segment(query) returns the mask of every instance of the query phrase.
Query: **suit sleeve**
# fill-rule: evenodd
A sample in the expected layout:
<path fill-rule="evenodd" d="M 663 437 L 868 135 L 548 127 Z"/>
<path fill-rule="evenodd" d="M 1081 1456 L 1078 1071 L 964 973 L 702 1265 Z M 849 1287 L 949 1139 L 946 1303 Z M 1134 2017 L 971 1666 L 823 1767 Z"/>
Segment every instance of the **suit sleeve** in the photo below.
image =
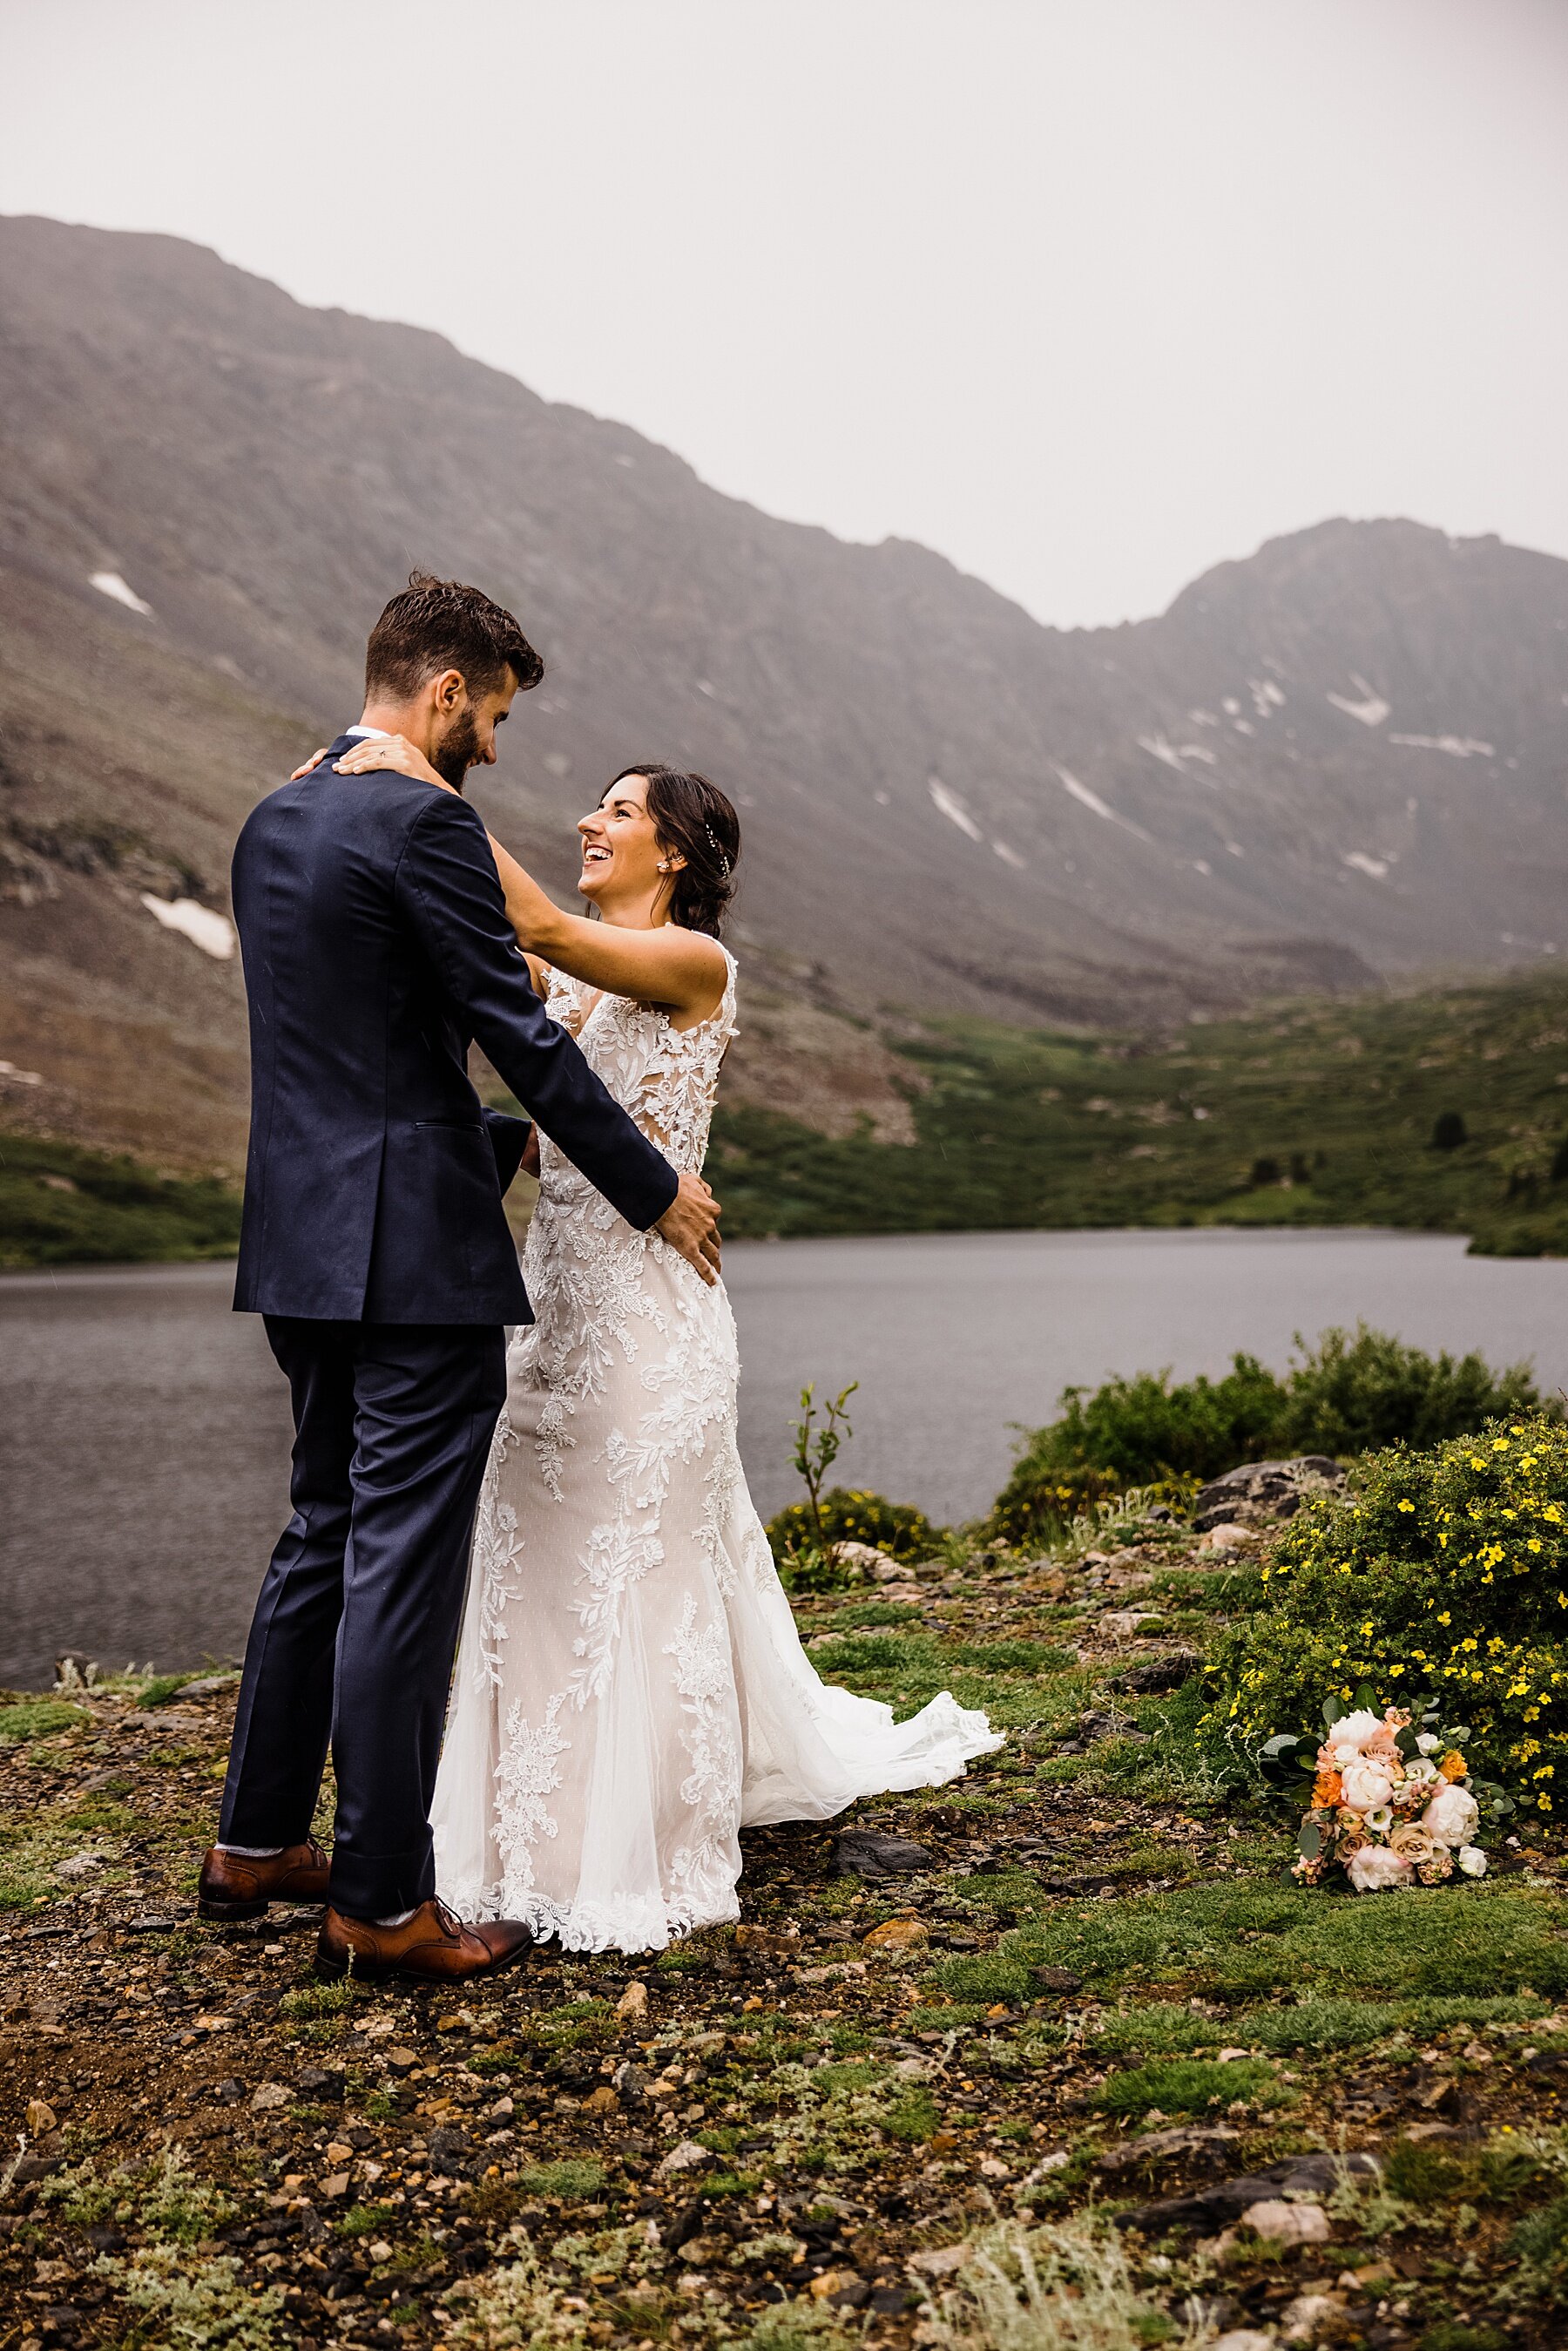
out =
<path fill-rule="evenodd" d="M 676 1173 L 590 1070 L 574 1041 L 548 1014 L 535 991 L 512 928 L 483 824 L 466 801 L 433 789 L 409 834 L 396 880 L 397 901 L 455 1007 L 503 1079 L 563 1153 L 631 1225 L 646 1231 L 669 1209 L 680 1186 Z"/>
<path fill-rule="evenodd" d="M 483 1113 L 483 1123 L 495 1158 L 497 1176 L 504 1196 L 515 1177 L 532 1128 L 531 1122 L 486 1107 Z"/>

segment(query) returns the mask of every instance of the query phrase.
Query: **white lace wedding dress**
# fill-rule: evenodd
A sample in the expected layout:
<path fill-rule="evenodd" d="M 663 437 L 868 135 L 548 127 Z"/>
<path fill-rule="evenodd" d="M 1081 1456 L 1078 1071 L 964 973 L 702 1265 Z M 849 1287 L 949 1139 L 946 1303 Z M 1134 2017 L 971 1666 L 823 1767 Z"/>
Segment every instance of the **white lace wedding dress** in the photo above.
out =
<path fill-rule="evenodd" d="M 545 1138 L 540 1197 L 525 1244 L 525 1277 L 537 1320 L 512 1341 L 507 1395 L 479 1505 L 465 1614 L 432 1813 L 439 1893 L 464 1918 L 517 1917 L 572 1949 L 642 1950 L 737 1916 L 741 1825 L 832 1816 L 866 1793 L 944 1782 L 1002 1740 L 945 1692 L 901 1726 L 886 1706 L 823 1684 L 806 1659 L 738 1460 L 736 1331 L 723 1287 L 709 1287 L 660 1240 L 629 1227 Z M 712 1019 L 681 1033 L 659 1012 L 553 976 L 548 1004 L 613 1094 L 680 1169 L 701 1169 L 722 1056 L 736 1026 L 733 957 L 723 1002 Z"/>

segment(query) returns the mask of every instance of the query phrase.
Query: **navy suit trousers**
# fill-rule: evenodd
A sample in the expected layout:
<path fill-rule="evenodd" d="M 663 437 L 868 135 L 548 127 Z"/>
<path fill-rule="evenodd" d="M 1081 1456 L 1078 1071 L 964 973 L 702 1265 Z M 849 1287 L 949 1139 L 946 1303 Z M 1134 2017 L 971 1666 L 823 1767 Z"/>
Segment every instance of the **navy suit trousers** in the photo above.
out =
<path fill-rule="evenodd" d="M 350 1917 L 380 1917 L 417 1906 L 435 1891 L 430 1817 L 478 1495 L 505 1390 L 504 1334 L 502 1326 L 392 1324 L 265 1317 L 269 1343 L 291 1385 L 296 1436 L 291 1491 L 295 1513 L 271 1557 L 249 1636 L 220 1828 L 221 1842 L 253 1846 L 292 1844 L 308 1835 L 329 1745 L 338 1795 L 328 1900 Z"/>

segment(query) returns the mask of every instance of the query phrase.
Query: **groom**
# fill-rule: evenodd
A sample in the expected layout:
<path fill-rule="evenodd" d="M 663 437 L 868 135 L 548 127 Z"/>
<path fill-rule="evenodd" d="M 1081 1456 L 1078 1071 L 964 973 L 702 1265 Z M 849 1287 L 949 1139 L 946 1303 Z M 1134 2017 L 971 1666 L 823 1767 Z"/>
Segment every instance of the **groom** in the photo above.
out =
<path fill-rule="evenodd" d="M 416 574 L 383 612 L 369 641 L 365 713 L 317 768 L 259 802 L 237 841 L 232 884 L 250 1009 L 254 1104 L 234 1306 L 259 1313 L 293 1395 L 293 1516 L 268 1566 L 249 1637 L 218 1838 L 200 1875 L 200 1912 L 215 1919 L 259 1917 L 274 1897 L 327 1903 L 317 1952 L 319 1972 L 460 1980 L 515 1960 L 532 1939 L 514 1921 L 465 1927 L 435 1899 L 430 1813 L 477 1498 L 505 1388 L 504 1325 L 532 1320 L 502 1201 L 529 1134 L 526 1123 L 483 1110 L 465 1071 L 472 1039 L 562 1151 L 634 1227 L 656 1230 L 710 1282 L 718 1261 L 717 1207 L 701 1178 L 676 1173 L 608 1093 L 535 994 L 507 916 L 483 823 L 459 793 L 470 767 L 493 763 L 495 730 L 544 667 L 512 616 L 473 588 Z M 446 792 L 387 770 L 345 778 L 331 764 L 354 737 L 402 733 L 458 792 Z M 338 1791 L 331 1864 L 308 1835 L 330 1742 Z"/>

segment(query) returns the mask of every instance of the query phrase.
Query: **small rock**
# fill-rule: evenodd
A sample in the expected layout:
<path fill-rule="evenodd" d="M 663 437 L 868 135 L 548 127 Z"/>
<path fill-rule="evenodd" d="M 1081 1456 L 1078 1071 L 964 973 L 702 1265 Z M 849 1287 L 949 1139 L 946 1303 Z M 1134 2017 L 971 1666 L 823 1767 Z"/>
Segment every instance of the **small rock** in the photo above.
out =
<path fill-rule="evenodd" d="M 909 1839 L 880 1834 L 862 1828 L 842 1831 L 835 1839 L 831 1873 L 835 1877 L 856 1876 L 870 1881 L 891 1876 L 931 1867 L 934 1855 L 924 1846 Z"/>
<path fill-rule="evenodd" d="M 859 2307 L 870 2298 L 870 2284 L 853 2270 L 835 2269 L 825 2272 L 812 2281 L 809 2290 L 812 2297 L 832 2308 L 851 2309 Z"/>
<path fill-rule="evenodd" d="M 1065 1994 L 1076 1991 L 1082 1988 L 1082 1978 L 1072 1971 L 1057 1966 L 1041 1965 L 1032 1970 L 1033 1981 L 1044 1989 Z"/>
<path fill-rule="evenodd" d="M 181 1701 L 215 1697 L 236 1688 L 240 1678 L 239 1674 L 235 1672 L 205 1677 L 182 1685 L 178 1694 Z"/>
<path fill-rule="evenodd" d="M 35 2139 L 39 2138 L 58 2127 L 57 2116 L 53 2107 L 43 2098 L 34 2098 L 27 2103 L 25 2115 L 26 2126 L 29 2136 Z"/>
<path fill-rule="evenodd" d="M 1012 2167 L 995 2156 L 987 2156 L 981 2160 L 978 2168 L 981 2176 L 989 2179 L 1002 2179 L 1012 2177 Z"/>
<path fill-rule="evenodd" d="M 1140 2165 L 1150 2165 L 1200 2153 L 1217 2157 L 1240 2144 L 1240 2132 L 1228 2126 L 1175 2126 L 1112 2147 L 1096 2160 L 1096 2170 L 1112 2175 Z"/>
<path fill-rule="evenodd" d="M 231 2077 L 218 2083 L 213 2095 L 221 2105 L 232 2105 L 239 2103 L 244 2096 L 244 2084 L 234 2078 Z"/>
<path fill-rule="evenodd" d="M 390 2242 L 383 2239 L 379 2239 L 372 2241 L 368 2250 L 370 2259 L 377 2263 L 386 2262 L 391 2259 L 394 2249 Z"/>
<path fill-rule="evenodd" d="M 711 2151 L 691 2139 L 680 2143 L 664 2157 L 657 2168 L 660 2176 L 673 2176 L 711 2167 L 716 2159 Z"/>
<path fill-rule="evenodd" d="M 1222 2047 L 1217 2053 L 1217 2062 L 1222 2064 L 1232 2063 L 1246 2060 L 1251 2053 L 1247 2048 L 1239 2046 Z"/>
<path fill-rule="evenodd" d="M 616 2006 L 616 2015 L 626 2022 L 641 2020 L 647 2016 L 649 2004 L 647 1985 L 643 1980 L 634 1979 L 627 1986 Z"/>
<path fill-rule="evenodd" d="M 1348 2331 L 1346 2298 L 1341 2294 L 1308 2293 L 1296 2297 L 1282 2313 L 1285 2342 L 1310 2345 L 1332 2343 Z"/>
<path fill-rule="evenodd" d="M 340 2171 L 324 2177 L 319 2183 L 319 2193 L 324 2199 L 336 2200 L 348 2195 L 350 2183 L 350 2175 L 346 2171 Z"/>
<path fill-rule="evenodd" d="M 351 2161 L 354 2150 L 348 2144 L 339 2141 L 330 2141 L 324 2149 L 324 2160 L 330 2165 L 338 2166 Z"/>
<path fill-rule="evenodd" d="M 601 2114 L 618 2109 L 619 2102 L 616 2090 L 606 2083 L 591 2092 L 583 2102 L 582 2111 L 587 2114 Z"/>
<path fill-rule="evenodd" d="M 785 1933 L 755 1925 L 743 1923 L 736 1927 L 733 1940 L 736 1949 L 787 1959 L 799 1957 L 801 1947 L 798 1927 Z"/>
<path fill-rule="evenodd" d="M 1209 1530 L 1200 1539 L 1198 1548 L 1200 1552 L 1247 1549 L 1257 1544 L 1259 1538 L 1254 1530 L 1232 1521 L 1222 1521 Z"/>
<path fill-rule="evenodd" d="M 270 2080 L 260 2083 L 251 2096 L 250 2105 L 253 2111 L 263 2112 L 277 2109 L 290 2104 L 291 2093 L 284 2084 Z"/>
<path fill-rule="evenodd" d="M 87 1877 L 102 1867 L 109 1856 L 101 1851 L 85 1850 L 64 1859 L 55 1865 L 54 1874 L 62 1880 L 76 1881 Z"/>
<path fill-rule="evenodd" d="M 963 2267 L 970 2258 L 971 2248 L 966 2242 L 916 2252 L 908 2258 L 906 2267 L 922 2278 L 937 2280 L 951 2276 Z"/>
<path fill-rule="evenodd" d="M 1109 1611 L 1099 1619 L 1100 1626 L 1112 1639 L 1119 1641 L 1134 1638 L 1144 1625 L 1159 1621 L 1152 1613 L 1135 1610 Z"/>
<path fill-rule="evenodd" d="M 400 2045 L 390 2048 L 386 2053 L 386 2062 L 391 2070 L 400 2074 L 405 2074 L 414 2069 L 420 2063 L 418 2053 L 407 2046 Z"/>
<path fill-rule="evenodd" d="M 922 1921 L 907 1918 L 892 1918 L 882 1923 L 862 1938 L 863 1948 L 895 1950 L 915 1949 L 929 1941 L 929 1931 Z"/>
<path fill-rule="evenodd" d="M 1250 2328 L 1231 2330 L 1214 2340 L 1210 2351 L 1276 2351 L 1275 2337 L 1271 2334 Z"/>
<path fill-rule="evenodd" d="M 829 1555 L 836 1563 L 858 1573 L 878 1576 L 882 1570 L 895 1565 L 887 1555 L 872 1546 L 851 1541 L 838 1542 L 829 1547 Z M 894 1572 L 902 1573 L 901 1568 L 896 1568 Z"/>
<path fill-rule="evenodd" d="M 1322 2243 L 1328 2241 L 1332 2231 L 1327 2215 L 1321 2206 L 1311 2203 L 1293 2203 L 1280 2199 L 1265 2199 L 1250 2206 L 1241 2216 L 1242 2225 L 1250 2228 L 1258 2235 L 1284 2244 Z"/>

